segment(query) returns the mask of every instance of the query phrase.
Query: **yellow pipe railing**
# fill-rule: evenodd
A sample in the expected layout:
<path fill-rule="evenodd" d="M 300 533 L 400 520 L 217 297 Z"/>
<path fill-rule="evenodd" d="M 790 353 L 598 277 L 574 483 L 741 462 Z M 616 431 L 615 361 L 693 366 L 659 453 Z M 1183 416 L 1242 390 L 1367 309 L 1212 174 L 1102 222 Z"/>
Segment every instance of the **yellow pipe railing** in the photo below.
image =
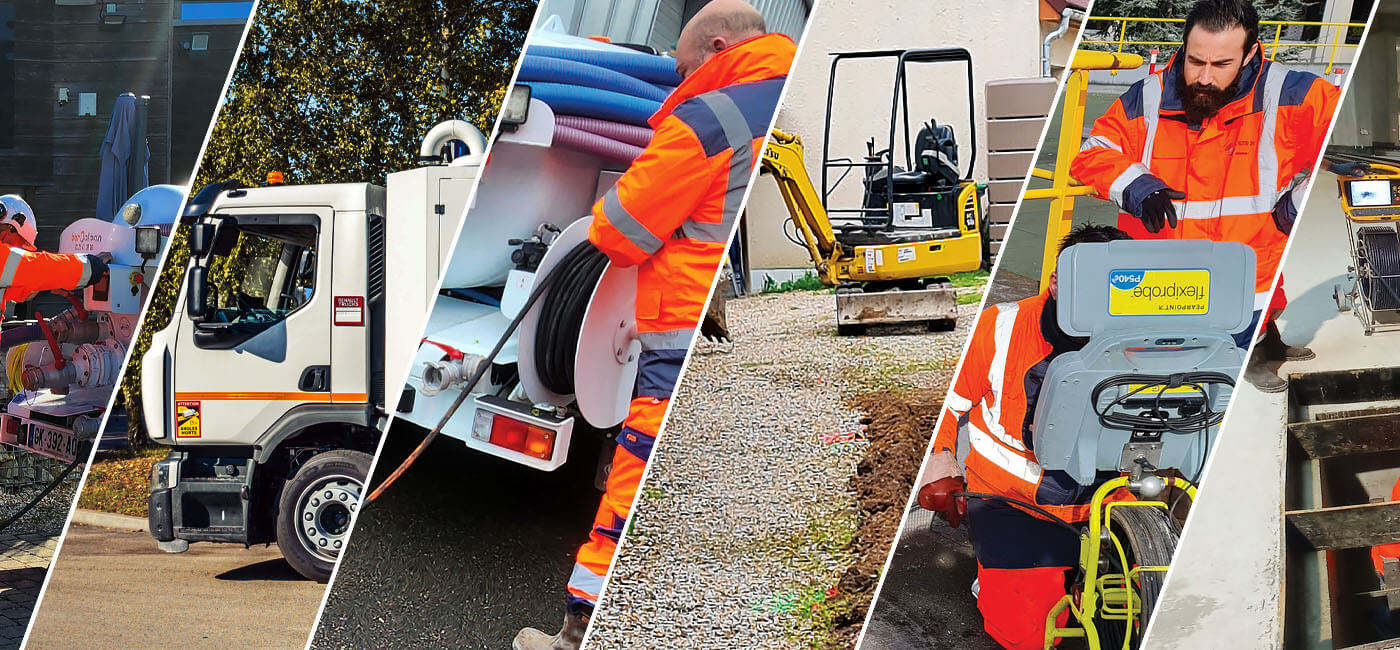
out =
<path fill-rule="evenodd" d="M 1367 23 L 1311 21 L 1286 21 L 1266 20 L 1260 22 L 1260 33 L 1267 34 L 1267 27 L 1274 27 L 1273 39 L 1268 45 L 1270 59 L 1274 58 L 1280 48 L 1330 48 L 1327 67 L 1329 73 L 1336 61 L 1338 50 L 1343 47 L 1355 48 L 1360 45 L 1341 42 L 1343 35 L 1349 33 L 1352 28 L 1364 29 Z M 1126 39 L 1129 23 L 1185 23 L 1185 18 L 1127 17 L 1090 16 L 1084 23 L 1105 22 L 1118 24 L 1117 39 L 1107 40 L 1085 38 L 1081 40 L 1081 46 L 1095 45 L 1110 46 L 1120 53 L 1129 45 L 1181 47 L 1182 41 L 1137 41 Z M 1330 43 L 1322 42 L 1282 41 L 1282 29 L 1291 26 L 1332 28 L 1333 36 Z"/>

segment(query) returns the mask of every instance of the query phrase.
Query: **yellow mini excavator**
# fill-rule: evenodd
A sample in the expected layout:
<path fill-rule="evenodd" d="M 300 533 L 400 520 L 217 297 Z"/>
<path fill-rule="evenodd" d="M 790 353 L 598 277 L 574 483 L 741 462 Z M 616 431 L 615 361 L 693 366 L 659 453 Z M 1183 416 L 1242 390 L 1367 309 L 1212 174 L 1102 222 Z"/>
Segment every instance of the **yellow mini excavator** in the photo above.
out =
<path fill-rule="evenodd" d="M 822 283 L 836 288 L 838 334 L 862 334 L 868 324 L 925 322 L 933 330 L 953 329 L 957 315 L 956 293 L 946 275 L 983 268 L 989 258 L 980 187 L 972 178 L 976 147 L 975 129 L 971 129 L 973 154 L 960 175 L 953 127 L 930 120 L 921 125 L 916 137 L 910 141 L 907 70 L 911 64 L 965 62 L 968 85 L 968 120 L 973 119 L 973 84 L 971 56 L 964 48 L 866 51 L 833 54 L 829 87 L 834 90 L 838 65 L 854 59 L 895 58 L 897 67 L 889 130 L 889 146 L 878 151 L 873 137 L 862 161 L 830 156 L 832 98 L 829 89 L 823 147 L 827 155 L 822 167 L 822 191 L 819 196 L 805 169 L 801 138 L 774 129 L 760 166 L 776 180 L 798 234 L 789 238 L 807 249 Z M 837 170 L 837 186 L 854 168 L 863 171 L 864 196 L 859 207 L 831 208 L 827 202 L 835 186 L 828 183 L 828 170 Z M 904 166 L 895 165 L 896 137 L 902 124 Z"/>

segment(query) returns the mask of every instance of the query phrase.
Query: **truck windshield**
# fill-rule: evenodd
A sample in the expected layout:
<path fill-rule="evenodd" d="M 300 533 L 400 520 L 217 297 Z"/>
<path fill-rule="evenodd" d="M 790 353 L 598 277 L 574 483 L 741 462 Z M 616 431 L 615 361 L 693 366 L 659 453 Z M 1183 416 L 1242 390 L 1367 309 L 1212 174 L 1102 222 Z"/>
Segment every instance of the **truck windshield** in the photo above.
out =
<path fill-rule="evenodd" d="M 226 223 L 221 227 L 209 265 L 209 282 L 214 305 L 214 321 L 233 323 L 270 323 L 282 320 L 308 302 L 314 294 L 316 276 L 315 249 L 317 230 L 313 225 L 242 225 Z"/>

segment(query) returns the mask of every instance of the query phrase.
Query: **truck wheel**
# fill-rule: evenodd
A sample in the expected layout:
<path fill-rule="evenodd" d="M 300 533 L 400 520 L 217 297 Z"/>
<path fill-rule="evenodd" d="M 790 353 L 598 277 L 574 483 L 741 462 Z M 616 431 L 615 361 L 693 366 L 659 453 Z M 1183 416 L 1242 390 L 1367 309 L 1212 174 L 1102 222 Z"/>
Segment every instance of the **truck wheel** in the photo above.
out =
<path fill-rule="evenodd" d="M 323 583 L 328 581 L 340 552 L 345 545 L 352 517 L 358 510 L 364 479 L 368 474 L 372 459 L 370 455 L 355 451 L 337 450 L 320 453 L 305 463 L 283 487 L 279 500 L 277 523 L 277 542 L 282 553 L 290 565 L 303 576 Z"/>

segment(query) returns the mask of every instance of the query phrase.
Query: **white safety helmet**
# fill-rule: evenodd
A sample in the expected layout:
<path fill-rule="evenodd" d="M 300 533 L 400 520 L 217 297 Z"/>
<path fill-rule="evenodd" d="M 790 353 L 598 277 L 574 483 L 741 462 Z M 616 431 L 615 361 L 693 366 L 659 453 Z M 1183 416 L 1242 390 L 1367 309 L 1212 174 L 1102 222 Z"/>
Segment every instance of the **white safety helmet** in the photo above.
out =
<path fill-rule="evenodd" d="M 37 234 L 37 221 L 32 209 L 26 201 L 17 194 L 0 195 L 0 224 L 7 224 L 12 226 L 20 236 L 30 247 L 34 247 Z"/>

